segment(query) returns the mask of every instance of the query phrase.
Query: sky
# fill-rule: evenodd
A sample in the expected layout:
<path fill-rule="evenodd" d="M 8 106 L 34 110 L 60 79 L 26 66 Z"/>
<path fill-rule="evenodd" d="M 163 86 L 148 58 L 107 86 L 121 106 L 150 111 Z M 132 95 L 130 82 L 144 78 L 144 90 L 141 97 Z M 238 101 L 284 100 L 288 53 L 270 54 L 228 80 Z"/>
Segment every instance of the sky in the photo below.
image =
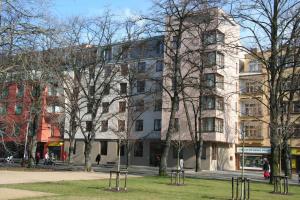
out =
<path fill-rule="evenodd" d="M 152 5 L 151 0 L 53 0 L 51 9 L 53 14 L 57 17 L 62 19 L 73 16 L 87 16 L 100 15 L 107 7 L 114 13 L 119 15 L 130 16 L 136 13 L 141 12 L 147 12 Z"/>

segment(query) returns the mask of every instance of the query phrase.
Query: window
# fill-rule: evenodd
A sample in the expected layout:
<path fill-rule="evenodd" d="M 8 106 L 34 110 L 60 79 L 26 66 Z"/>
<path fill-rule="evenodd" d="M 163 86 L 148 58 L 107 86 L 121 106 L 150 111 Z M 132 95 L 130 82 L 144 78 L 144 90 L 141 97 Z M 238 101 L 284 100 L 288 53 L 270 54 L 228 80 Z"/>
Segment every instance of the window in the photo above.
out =
<path fill-rule="evenodd" d="M 24 93 L 24 85 L 17 85 L 17 88 L 16 95 L 18 98 L 23 97 Z"/>
<path fill-rule="evenodd" d="M 249 72 L 261 72 L 262 69 L 262 65 L 257 61 L 251 61 L 249 64 Z"/>
<path fill-rule="evenodd" d="M 138 65 L 138 73 L 145 73 L 146 69 L 146 62 L 139 62 Z"/>
<path fill-rule="evenodd" d="M 175 48 L 180 48 L 180 41 L 178 36 L 173 36 L 172 41 L 172 47 Z"/>
<path fill-rule="evenodd" d="M 125 154 L 125 145 L 123 144 L 121 144 L 120 151 L 120 156 L 124 156 Z"/>
<path fill-rule="evenodd" d="M 110 48 L 106 48 L 108 49 L 105 49 L 103 53 L 103 58 L 104 56 L 105 61 L 110 61 L 112 58 L 112 49 Z"/>
<path fill-rule="evenodd" d="M 137 157 L 142 157 L 143 155 L 143 142 L 141 141 L 136 141 L 134 145 L 134 156 Z"/>
<path fill-rule="evenodd" d="M 88 132 L 92 131 L 92 121 L 86 121 L 86 131 Z"/>
<path fill-rule="evenodd" d="M 204 77 L 204 86 L 210 88 L 215 88 L 224 89 L 224 77 L 218 74 L 214 74 L 213 73 L 209 74 L 205 74 Z"/>
<path fill-rule="evenodd" d="M 126 102 L 124 101 L 120 101 L 119 104 L 119 112 L 121 113 L 126 111 Z"/>
<path fill-rule="evenodd" d="M 16 104 L 15 109 L 15 114 L 18 115 L 22 114 L 22 110 L 23 108 L 22 104 Z"/>
<path fill-rule="evenodd" d="M 135 125 L 135 131 L 143 131 L 143 120 L 136 120 Z"/>
<path fill-rule="evenodd" d="M 103 91 L 103 95 L 109 95 L 110 93 L 110 84 L 106 84 Z"/>
<path fill-rule="evenodd" d="M 262 114 L 261 109 L 261 105 L 257 103 L 251 102 L 241 102 L 241 115 L 246 116 L 244 115 L 249 116 L 260 116 Z"/>
<path fill-rule="evenodd" d="M 118 120 L 118 131 L 120 132 L 124 132 L 125 130 L 125 120 Z"/>
<path fill-rule="evenodd" d="M 220 66 L 218 67 L 223 68 L 224 66 L 224 55 L 222 53 L 216 52 L 211 52 L 207 53 L 205 62 L 207 66 L 207 67 L 211 67 L 215 65 Z"/>
<path fill-rule="evenodd" d="M 157 62 L 156 60 L 156 72 L 160 72 L 163 71 L 163 61 L 162 60 L 158 60 Z"/>
<path fill-rule="evenodd" d="M 164 46 L 163 42 L 159 41 L 158 41 L 156 45 L 156 53 L 160 55 L 163 54 Z"/>
<path fill-rule="evenodd" d="M 135 109 L 136 111 L 140 111 L 140 112 L 144 111 L 144 101 L 142 98 L 141 100 L 137 100 L 135 105 Z"/>
<path fill-rule="evenodd" d="M 7 104 L 4 103 L 0 105 L 0 115 L 4 115 L 7 114 Z"/>
<path fill-rule="evenodd" d="M 224 39 L 225 35 L 219 31 L 214 30 L 216 31 L 211 31 L 204 34 L 204 43 L 207 45 L 219 43 L 224 43 Z"/>
<path fill-rule="evenodd" d="M 103 102 L 102 105 L 102 113 L 108 113 L 109 111 L 109 102 Z"/>
<path fill-rule="evenodd" d="M 107 141 L 102 141 L 100 142 L 101 148 L 101 155 L 107 155 L 108 144 Z"/>
<path fill-rule="evenodd" d="M 154 111 L 161 111 L 162 109 L 162 100 L 160 99 L 156 100 L 155 99 L 154 107 Z"/>
<path fill-rule="evenodd" d="M 145 80 L 140 80 L 142 81 L 137 81 L 137 91 L 138 93 L 142 93 L 145 92 Z"/>
<path fill-rule="evenodd" d="M 180 119 L 176 118 L 174 120 L 174 131 L 177 132 L 178 132 L 180 127 L 179 126 L 179 120 Z"/>
<path fill-rule="evenodd" d="M 154 131 L 160 131 L 161 129 L 161 119 L 154 119 Z"/>
<path fill-rule="evenodd" d="M 217 110 L 219 110 L 223 111 L 224 109 L 224 99 L 221 97 L 215 97 L 215 102 L 216 100 L 215 104 L 217 104 L 215 106 Z"/>
<path fill-rule="evenodd" d="M 241 137 L 242 139 L 242 134 L 244 134 L 245 138 L 262 138 L 261 132 L 262 128 L 261 124 L 258 122 L 242 122 L 241 125 Z"/>
<path fill-rule="evenodd" d="M 297 102 L 293 102 L 293 112 L 295 113 L 299 113 L 300 111 L 300 101 L 295 101 Z"/>
<path fill-rule="evenodd" d="M 101 121 L 101 132 L 105 132 L 108 131 L 108 120 L 105 120 Z"/>
<path fill-rule="evenodd" d="M 217 145 L 216 144 L 212 144 L 212 160 L 217 160 Z"/>
<path fill-rule="evenodd" d="M 204 110 L 208 110 L 215 109 L 215 98 L 212 96 L 206 96 L 202 97 L 202 109 Z"/>
<path fill-rule="evenodd" d="M 121 75 L 123 76 L 127 76 L 128 74 L 128 65 L 126 64 L 122 64 L 121 67 Z"/>
<path fill-rule="evenodd" d="M 120 83 L 120 93 L 123 94 L 127 94 L 127 83 Z"/>
<path fill-rule="evenodd" d="M 216 118 L 212 117 L 207 117 L 209 118 L 203 118 L 202 121 L 202 131 L 205 132 L 216 132 L 223 133 L 223 119 Z"/>

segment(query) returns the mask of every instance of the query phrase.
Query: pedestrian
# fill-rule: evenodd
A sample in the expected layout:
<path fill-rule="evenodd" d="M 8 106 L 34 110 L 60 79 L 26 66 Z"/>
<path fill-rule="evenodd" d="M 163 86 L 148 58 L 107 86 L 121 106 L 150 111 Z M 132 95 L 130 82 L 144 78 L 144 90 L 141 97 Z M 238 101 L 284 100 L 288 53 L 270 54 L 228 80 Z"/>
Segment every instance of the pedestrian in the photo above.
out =
<path fill-rule="evenodd" d="M 41 157 L 40 154 L 40 152 L 37 152 L 36 155 L 36 159 L 35 157 L 36 163 L 36 165 L 38 165 Z"/>
<path fill-rule="evenodd" d="M 268 161 L 266 157 L 264 160 L 263 169 L 264 173 L 263 174 L 265 179 L 271 178 L 270 177 L 270 166 Z"/>
<path fill-rule="evenodd" d="M 101 160 L 101 156 L 100 153 L 96 156 L 96 161 L 98 166 Z"/>
<path fill-rule="evenodd" d="M 46 152 L 44 158 L 44 165 L 47 165 L 49 161 L 49 156 L 48 152 Z"/>
<path fill-rule="evenodd" d="M 179 162 L 180 171 L 181 170 L 183 170 L 184 165 L 184 161 L 182 157 Z"/>

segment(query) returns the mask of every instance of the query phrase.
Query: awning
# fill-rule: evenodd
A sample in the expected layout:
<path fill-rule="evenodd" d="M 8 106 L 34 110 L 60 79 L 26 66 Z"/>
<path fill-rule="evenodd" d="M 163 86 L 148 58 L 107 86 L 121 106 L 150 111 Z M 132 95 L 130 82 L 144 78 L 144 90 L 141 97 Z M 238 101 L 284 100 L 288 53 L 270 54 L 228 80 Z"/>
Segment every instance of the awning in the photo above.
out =
<path fill-rule="evenodd" d="M 57 141 L 59 142 L 49 142 L 47 146 L 49 147 L 50 145 L 50 147 L 53 146 L 62 146 L 63 144 L 63 142 L 61 141 Z"/>

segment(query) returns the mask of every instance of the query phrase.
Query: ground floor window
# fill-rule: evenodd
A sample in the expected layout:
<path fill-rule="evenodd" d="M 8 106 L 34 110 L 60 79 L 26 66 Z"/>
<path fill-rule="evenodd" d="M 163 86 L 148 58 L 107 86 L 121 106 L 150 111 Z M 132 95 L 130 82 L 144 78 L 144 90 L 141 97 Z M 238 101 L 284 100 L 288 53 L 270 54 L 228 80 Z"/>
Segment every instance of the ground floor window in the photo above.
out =
<path fill-rule="evenodd" d="M 266 156 L 260 155 L 255 155 L 245 154 L 244 159 L 244 167 L 249 169 L 262 169 L 263 162 L 263 158 Z M 240 169 L 242 169 L 242 164 L 243 160 L 242 158 L 242 154 L 240 154 Z"/>

